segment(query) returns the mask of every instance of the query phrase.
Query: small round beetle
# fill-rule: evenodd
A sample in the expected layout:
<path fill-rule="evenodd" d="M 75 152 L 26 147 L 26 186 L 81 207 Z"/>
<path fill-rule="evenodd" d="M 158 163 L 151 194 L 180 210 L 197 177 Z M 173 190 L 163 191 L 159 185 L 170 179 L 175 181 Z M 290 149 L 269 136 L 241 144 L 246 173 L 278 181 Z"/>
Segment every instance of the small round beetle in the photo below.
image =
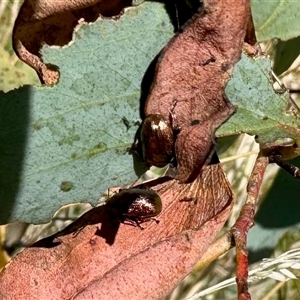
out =
<path fill-rule="evenodd" d="M 141 129 L 141 135 L 140 137 L 142 145 L 143 158 L 148 165 L 153 165 L 157 167 L 162 167 L 169 163 L 174 156 L 174 137 L 173 130 L 169 122 L 164 119 L 162 115 L 156 114 L 152 114 L 147 116 L 143 122 Z"/>
<path fill-rule="evenodd" d="M 132 224 L 142 228 L 140 225 L 142 223 L 151 220 L 159 221 L 154 218 L 162 211 L 162 203 L 160 198 L 158 194 L 151 190 L 135 188 L 130 189 L 122 190 L 107 200 L 106 204 L 110 212 L 115 215 L 119 218 L 121 222 L 128 221 Z"/>

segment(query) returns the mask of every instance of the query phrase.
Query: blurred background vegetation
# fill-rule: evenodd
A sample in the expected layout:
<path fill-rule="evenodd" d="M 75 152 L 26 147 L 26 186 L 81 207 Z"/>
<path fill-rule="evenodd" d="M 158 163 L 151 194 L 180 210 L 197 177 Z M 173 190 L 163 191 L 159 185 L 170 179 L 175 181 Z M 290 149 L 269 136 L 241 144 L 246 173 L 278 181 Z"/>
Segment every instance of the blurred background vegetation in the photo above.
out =
<path fill-rule="evenodd" d="M 13 50 L 11 41 L 14 22 L 16 18 L 20 7 L 23 1 L 17 0 L 1 0 L 0 3 L 0 69 L 0 90 L 6 92 L 12 89 L 16 88 L 21 85 L 30 84 L 40 85 L 39 80 L 34 70 L 19 60 L 15 54 Z"/>

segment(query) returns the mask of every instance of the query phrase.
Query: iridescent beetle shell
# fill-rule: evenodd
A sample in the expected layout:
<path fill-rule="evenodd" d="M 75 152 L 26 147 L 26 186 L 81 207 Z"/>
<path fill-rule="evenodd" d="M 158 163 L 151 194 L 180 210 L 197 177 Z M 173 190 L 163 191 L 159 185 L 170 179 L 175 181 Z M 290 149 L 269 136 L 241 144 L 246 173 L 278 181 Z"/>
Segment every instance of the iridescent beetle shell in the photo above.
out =
<path fill-rule="evenodd" d="M 107 200 L 106 204 L 110 212 L 117 216 L 123 222 L 127 220 L 133 223 L 138 226 L 141 223 L 154 219 L 161 212 L 162 208 L 162 203 L 160 198 L 158 194 L 151 190 L 135 188 L 123 190 L 113 196 Z"/>
<path fill-rule="evenodd" d="M 174 156 L 174 136 L 172 128 L 169 122 L 164 119 L 162 115 L 156 114 L 152 114 L 147 116 L 143 122 L 141 129 L 141 134 L 140 138 L 142 145 L 142 151 L 144 160 L 148 165 L 152 165 L 158 167 L 163 167 L 171 161 Z"/>

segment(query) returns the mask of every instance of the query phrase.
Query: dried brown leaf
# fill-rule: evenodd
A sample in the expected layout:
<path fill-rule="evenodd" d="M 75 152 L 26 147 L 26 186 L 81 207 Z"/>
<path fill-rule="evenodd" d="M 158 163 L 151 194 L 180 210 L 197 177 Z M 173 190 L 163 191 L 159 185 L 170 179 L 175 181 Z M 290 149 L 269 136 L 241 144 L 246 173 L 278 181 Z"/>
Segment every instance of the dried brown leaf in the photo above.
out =
<path fill-rule="evenodd" d="M 177 163 L 176 178 L 182 182 L 192 181 L 203 164 L 207 163 L 214 148 L 214 137 L 216 129 L 234 113 L 235 109 L 225 97 L 224 90 L 226 84 L 231 75 L 234 65 L 240 58 L 250 12 L 249 0 L 232 1 L 228 0 L 219 1 L 213 0 L 206 0 L 202 11 L 197 13 L 189 20 L 180 33 L 175 36 L 162 51 L 157 63 L 155 77 L 145 105 L 145 117 L 155 114 L 163 116 L 165 120 L 169 120 L 171 115 L 173 131 L 180 131 L 176 137 L 175 150 Z"/>
<path fill-rule="evenodd" d="M 210 220 L 197 230 L 188 230 L 167 238 L 153 245 L 141 252 L 125 260 L 114 269 L 107 273 L 101 278 L 97 279 L 91 283 L 76 295 L 72 299 L 117 299 L 162 299 L 191 271 L 196 261 L 198 261 L 215 237 L 216 232 L 220 231 L 227 219 L 230 212 L 231 207 L 226 207 L 220 214 Z"/>
<path fill-rule="evenodd" d="M 159 224 L 152 221 L 142 224 L 144 229 L 120 223 L 112 219 L 105 206 L 98 207 L 88 212 L 84 216 L 61 232 L 36 244 L 23 252 L 13 259 L 0 275 L 0 299 L 89 299 L 93 297 L 97 299 L 157 299 L 170 292 L 179 281 L 190 272 L 195 264 L 220 230 L 228 217 L 233 203 L 233 197 L 231 188 L 219 163 L 203 167 L 198 178 L 192 184 L 180 184 L 175 180 L 169 180 L 158 184 L 153 188 L 161 197 L 163 204 L 163 212 L 158 216 Z M 87 225 L 74 236 L 73 232 Z"/>
<path fill-rule="evenodd" d="M 132 0 L 110 0 L 112 1 L 96 0 L 65 1 L 57 0 L 25 0 L 20 10 L 14 26 L 13 35 L 13 46 L 15 51 L 19 58 L 33 68 L 37 73 L 42 83 L 51 84 L 55 84 L 59 78 L 59 73 L 57 68 L 42 61 L 39 51 L 43 44 L 62 46 L 67 44 L 71 41 L 73 31 L 78 22 L 82 18 L 89 22 L 95 21 L 98 17 L 100 13 L 105 16 L 114 16 L 119 14 L 124 7 L 131 5 Z"/>

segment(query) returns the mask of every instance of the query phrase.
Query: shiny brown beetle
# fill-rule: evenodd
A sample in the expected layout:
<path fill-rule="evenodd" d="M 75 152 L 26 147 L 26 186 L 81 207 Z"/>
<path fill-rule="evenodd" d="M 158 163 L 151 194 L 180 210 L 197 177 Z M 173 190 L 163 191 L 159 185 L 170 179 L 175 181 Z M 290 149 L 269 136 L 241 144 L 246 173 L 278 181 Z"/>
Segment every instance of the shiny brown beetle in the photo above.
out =
<path fill-rule="evenodd" d="M 136 226 L 141 227 L 140 224 L 147 221 L 152 220 L 159 221 L 155 217 L 161 212 L 162 208 L 162 203 L 160 198 L 158 194 L 151 190 L 136 188 L 122 190 L 107 200 L 106 204 L 109 211 L 111 213 L 119 218 L 121 222 L 130 221 L 128 222 Z"/>
<path fill-rule="evenodd" d="M 174 156 L 174 136 L 172 127 L 169 122 L 164 119 L 164 117 L 158 114 L 152 114 L 147 116 L 143 122 L 141 129 L 140 142 L 141 140 L 143 157 L 147 165 L 153 165 L 157 167 L 163 167 L 171 161 Z"/>

